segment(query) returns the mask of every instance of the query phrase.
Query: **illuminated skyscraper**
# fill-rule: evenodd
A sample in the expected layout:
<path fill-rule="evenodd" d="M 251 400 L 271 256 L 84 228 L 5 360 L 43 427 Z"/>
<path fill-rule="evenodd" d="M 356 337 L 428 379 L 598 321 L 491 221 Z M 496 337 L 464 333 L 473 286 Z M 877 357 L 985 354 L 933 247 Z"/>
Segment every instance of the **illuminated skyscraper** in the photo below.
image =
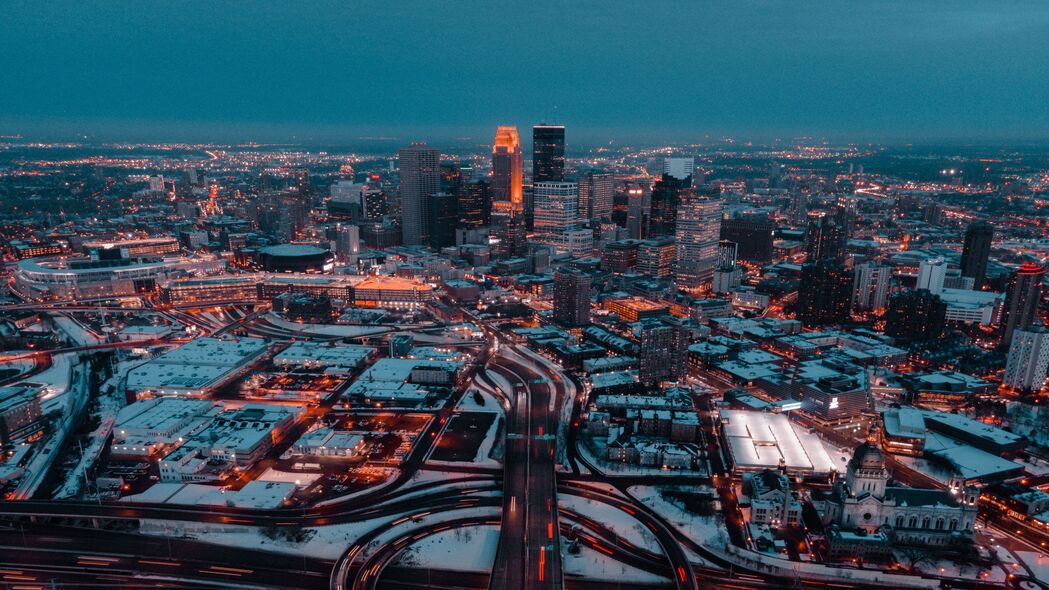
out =
<path fill-rule="evenodd" d="M 519 212 L 523 210 L 523 160 L 517 128 L 513 126 L 499 126 L 497 130 L 492 152 L 492 175 L 490 188 L 493 202 L 493 210 L 505 210 Z"/>
<path fill-rule="evenodd" d="M 567 251 L 566 233 L 581 226 L 581 220 L 578 209 L 578 187 L 576 183 L 568 182 L 539 182 L 534 185 L 534 228 L 540 242 L 554 247 L 563 251 Z"/>
<path fill-rule="evenodd" d="M 680 202 L 677 214 L 675 237 L 676 258 L 675 265 L 675 281 L 680 289 L 693 289 L 709 284 L 712 280 L 714 269 L 717 264 L 722 212 L 722 201 L 718 195 L 697 195 L 689 194 Z"/>
<path fill-rule="evenodd" d="M 565 139 L 565 127 L 560 125 L 549 125 L 541 124 L 533 127 L 533 151 L 532 174 L 533 183 L 546 182 L 560 182 L 564 180 L 565 159 L 564 155 Z"/>
<path fill-rule="evenodd" d="M 579 183 L 579 205 L 580 215 L 587 219 L 611 219 L 615 193 L 613 175 L 606 173 L 589 172 L 580 176 Z"/>
<path fill-rule="evenodd" d="M 427 243 L 430 220 L 429 212 L 431 197 L 440 190 L 441 177 L 439 165 L 439 151 L 422 143 L 416 143 L 399 150 L 400 182 L 400 195 L 402 210 L 402 239 L 404 245 L 418 245 Z"/>
<path fill-rule="evenodd" d="M 808 263 L 824 260 L 840 259 L 844 256 L 847 237 L 843 227 L 828 213 L 820 211 L 809 213 L 809 220 L 805 235 L 805 243 Z"/>

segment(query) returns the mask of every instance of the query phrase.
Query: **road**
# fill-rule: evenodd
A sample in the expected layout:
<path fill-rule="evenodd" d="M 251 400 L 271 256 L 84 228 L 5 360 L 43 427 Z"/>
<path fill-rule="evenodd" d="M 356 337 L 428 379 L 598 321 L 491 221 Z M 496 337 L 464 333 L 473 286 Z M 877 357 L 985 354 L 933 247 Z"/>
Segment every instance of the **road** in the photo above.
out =
<path fill-rule="evenodd" d="M 0 551 L 4 568 L 0 572 L 0 587 L 10 588 L 13 583 L 26 588 L 51 587 L 50 579 L 66 580 L 86 574 L 95 579 L 96 587 L 111 588 L 120 587 L 115 582 L 118 578 L 129 577 L 147 581 L 151 578 L 158 584 L 175 582 L 176 587 L 218 587 L 241 586 L 316 589 L 325 588 L 332 562 L 305 556 L 283 555 L 262 551 L 232 547 L 219 548 L 199 541 L 175 538 L 144 538 L 138 535 L 108 531 L 24 525 L 16 528 L 0 528 Z"/>
<path fill-rule="evenodd" d="M 495 564 L 489 583 L 490 589 L 563 589 L 563 577 L 556 495 L 556 458 L 558 419 L 557 388 L 553 379 L 533 363 L 529 362 L 513 345 L 505 345 L 491 363 L 491 369 L 503 376 L 513 387 L 511 409 L 507 416 L 506 447 L 504 458 L 504 481 L 503 518 Z"/>

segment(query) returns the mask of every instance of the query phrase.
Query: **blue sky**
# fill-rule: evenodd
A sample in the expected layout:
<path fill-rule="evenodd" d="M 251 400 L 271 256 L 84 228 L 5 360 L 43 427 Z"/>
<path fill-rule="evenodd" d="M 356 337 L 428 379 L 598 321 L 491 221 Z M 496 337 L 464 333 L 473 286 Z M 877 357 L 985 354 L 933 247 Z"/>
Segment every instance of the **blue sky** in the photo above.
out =
<path fill-rule="evenodd" d="M 82 2 L 6 2 L 0 20 L 0 135 L 153 139 L 348 141 L 361 136 L 488 141 L 497 123 L 526 126 L 543 120 L 564 123 L 578 142 L 695 140 L 726 135 L 763 139 L 804 135 L 854 140 L 1049 139 L 1049 2 L 820 1 L 472 2 L 369 2 Z"/>

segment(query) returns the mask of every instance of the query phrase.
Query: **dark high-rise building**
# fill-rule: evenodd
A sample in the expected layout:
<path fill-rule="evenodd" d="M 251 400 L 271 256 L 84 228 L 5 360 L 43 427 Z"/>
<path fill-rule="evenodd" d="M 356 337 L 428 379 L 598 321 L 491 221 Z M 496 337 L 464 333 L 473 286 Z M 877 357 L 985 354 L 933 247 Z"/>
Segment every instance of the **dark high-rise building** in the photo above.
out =
<path fill-rule="evenodd" d="M 566 326 L 578 326 L 588 324 L 590 320 L 590 296 L 591 280 L 589 275 L 576 268 L 567 267 L 559 269 L 553 275 L 554 281 L 553 314 L 555 321 Z"/>
<path fill-rule="evenodd" d="M 639 330 L 639 376 L 641 383 L 647 386 L 654 386 L 672 376 L 673 367 L 674 335 L 674 328 L 657 319 L 642 320 Z"/>
<path fill-rule="evenodd" d="M 464 178 L 458 162 L 440 163 L 440 168 L 441 182 L 440 191 L 459 197 L 464 188 L 465 184 Z"/>
<path fill-rule="evenodd" d="M 926 289 L 904 291 L 895 294 L 889 299 L 888 308 L 885 318 L 885 334 L 897 339 L 907 341 L 921 341 L 939 338 L 944 331 L 947 305 L 935 294 Z"/>
<path fill-rule="evenodd" d="M 455 245 L 455 230 L 459 221 L 458 202 L 456 195 L 445 192 L 435 193 L 430 198 L 429 237 L 431 247 L 437 249 Z"/>
<path fill-rule="evenodd" d="M 431 196 L 439 192 L 441 180 L 438 149 L 417 143 L 399 150 L 400 184 L 400 196 L 402 211 L 402 241 L 404 245 L 418 245 L 428 243 L 430 222 L 429 208 Z"/>
<path fill-rule="evenodd" d="M 845 322 L 849 319 L 852 290 L 852 274 L 844 268 L 843 264 L 836 260 L 822 260 L 814 263 L 806 263 L 802 268 L 797 304 L 797 316 L 806 326 L 817 325 L 837 324 Z"/>
<path fill-rule="evenodd" d="M 616 274 L 621 274 L 634 271 L 638 263 L 638 255 L 640 244 L 638 240 L 629 239 L 612 242 L 604 246 L 602 255 L 601 266 L 602 270 Z"/>
<path fill-rule="evenodd" d="M 675 235 L 677 214 L 680 203 L 692 194 L 691 181 L 691 176 L 687 176 L 683 179 L 669 174 L 665 174 L 654 183 L 651 194 L 651 212 L 649 219 L 647 236 Z"/>
<path fill-rule="evenodd" d="M 974 290 L 982 288 L 986 275 L 988 260 L 994 235 L 994 229 L 990 223 L 983 221 L 978 221 L 970 224 L 966 229 L 961 260 L 961 275 L 974 278 Z"/>
<path fill-rule="evenodd" d="M 810 213 L 805 236 L 805 244 L 808 262 L 837 259 L 844 257 L 847 236 L 845 230 L 831 215 L 823 212 Z"/>
<path fill-rule="evenodd" d="M 766 216 L 746 216 L 722 220 L 720 234 L 721 239 L 737 243 L 737 257 L 748 262 L 761 263 L 769 262 L 773 256 L 773 251 L 775 223 Z"/>
<path fill-rule="evenodd" d="M 382 189 L 374 188 L 365 191 L 364 198 L 365 218 L 372 220 L 378 220 L 388 213 L 388 205 L 386 193 Z"/>
<path fill-rule="evenodd" d="M 629 237 L 633 239 L 644 239 L 650 236 L 649 230 L 651 209 L 651 193 L 642 186 L 630 183 L 626 188 L 625 192 L 626 200 L 626 209 L 625 222 Z"/>
<path fill-rule="evenodd" d="M 459 202 L 459 227 L 474 228 L 482 227 L 488 224 L 489 214 L 489 199 L 488 182 L 479 179 L 466 184 Z"/>
<path fill-rule="evenodd" d="M 541 124 L 533 127 L 533 150 L 532 173 L 533 183 L 544 182 L 564 182 L 565 158 L 565 127 L 560 125 L 549 125 Z"/>
<path fill-rule="evenodd" d="M 1046 272 L 1045 268 L 1040 265 L 1032 263 L 1024 263 L 1012 275 L 1006 290 L 1006 297 L 1001 320 L 1003 345 L 1010 343 L 1015 330 L 1026 328 L 1034 323 L 1037 318 L 1037 311 L 1041 300 L 1042 288 Z"/>

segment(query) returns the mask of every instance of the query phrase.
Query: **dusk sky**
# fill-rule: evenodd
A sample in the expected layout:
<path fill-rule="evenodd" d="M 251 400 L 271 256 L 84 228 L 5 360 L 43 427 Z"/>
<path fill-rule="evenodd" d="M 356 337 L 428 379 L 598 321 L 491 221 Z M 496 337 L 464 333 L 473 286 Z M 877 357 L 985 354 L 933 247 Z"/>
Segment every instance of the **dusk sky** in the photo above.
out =
<path fill-rule="evenodd" d="M 441 140 L 466 137 L 487 143 L 497 123 L 564 122 L 569 128 L 569 141 L 696 140 L 728 134 L 759 139 L 804 135 L 854 140 L 1049 139 L 1049 2 L 846 2 L 735 1 L 731 2 L 85 2 L 6 2 L 0 24 L 0 134 L 67 139 L 85 133 L 100 139 L 348 141 L 364 136 Z"/>

